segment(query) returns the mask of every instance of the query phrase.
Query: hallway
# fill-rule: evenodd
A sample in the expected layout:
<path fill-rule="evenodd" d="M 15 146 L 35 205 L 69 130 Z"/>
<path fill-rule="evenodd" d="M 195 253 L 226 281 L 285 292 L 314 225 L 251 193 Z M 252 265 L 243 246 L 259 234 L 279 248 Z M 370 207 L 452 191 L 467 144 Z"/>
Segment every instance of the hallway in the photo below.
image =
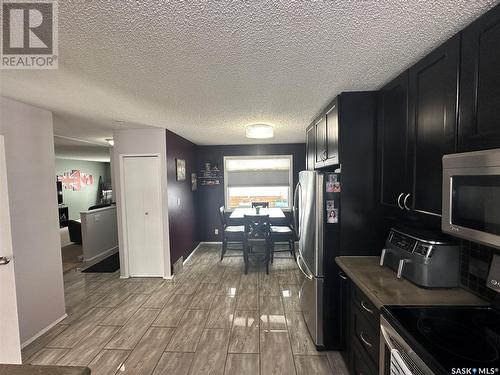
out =
<path fill-rule="evenodd" d="M 93 374 L 186 374 L 295 374 L 299 375 L 326 374 L 348 374 L 338 353 L 316 351 L 305 326 L 298 302 L 297 268 L 292 259 L 277 257 L 269 275 L 265 274 L 264 266 L 253 263 L 247 276 L 243 274 L 243 261 L 240 254 L 229 254 L 220 262 L 220 244 L 201 245 L 185 265 L 183 270 L 173 281 L 158 279 L 120 279 L 118 271 L 112 274 L 86 274 L 73 270 L 64 275 L 66 301 L 68 317 L 23 350 L 23 363 L 90 366 Z"/>

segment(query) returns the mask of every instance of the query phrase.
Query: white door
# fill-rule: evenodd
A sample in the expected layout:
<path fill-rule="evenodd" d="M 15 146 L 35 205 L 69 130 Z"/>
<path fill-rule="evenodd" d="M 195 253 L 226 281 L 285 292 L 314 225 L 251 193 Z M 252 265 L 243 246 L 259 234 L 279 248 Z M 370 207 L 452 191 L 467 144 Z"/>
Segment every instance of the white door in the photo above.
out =
<path fill-rule="evenodd" d="M 161 211 L 161 179 L 159 157 L 123 157 L 123 179 L 124 185 L 123 189 L 124 195 L 127 249 L 128 256 L 129 276 L 134 277 L 163 277 L 163 233 Z"/>
<path fill-rule="evenodd" d="M 5 152 L 4 137 L 0 135 L 0 363 L 17 364 L 21 363 L 20 339 L 19 332 L 18 316 L 14 270 L 14 263 L 13 256 L 8 193 Z"/>

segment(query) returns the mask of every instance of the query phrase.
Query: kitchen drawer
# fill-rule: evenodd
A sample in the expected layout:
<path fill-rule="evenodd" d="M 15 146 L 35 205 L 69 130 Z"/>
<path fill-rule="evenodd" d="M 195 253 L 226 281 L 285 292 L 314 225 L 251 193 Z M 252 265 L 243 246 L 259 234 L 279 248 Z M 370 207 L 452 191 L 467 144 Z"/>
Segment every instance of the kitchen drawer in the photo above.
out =
<path fill-rule="evenodd" d="M 361 349 L 357 343 L 353 343 L 351 354 L 351 359 L 350 368 L 352 375 L 378 375 L 378 371 L 377 367 L 366 355 Z"/>
<path fill-rule="evenodd" d="M 356 306 L 366 318 L 370 322 L 378 329 L 379 326 L 380 312 L 375 306 L 364 294 L 358 287 L 352 287 L 352 304 Z"/>
<path fill-rule="evenodd" d="M 351 340 L 356 342 L 377 366 L 379 359 L 379 344 L 380 332 L 379 321 L 372 317 L 371 316 L 369 321 L 366 316 L 366 312 L 361 311 L 361 309 L 356 306 L 354 306 L 351 312 L 352 324 L 352 330 L 351 332 L 352 336 Z"/>

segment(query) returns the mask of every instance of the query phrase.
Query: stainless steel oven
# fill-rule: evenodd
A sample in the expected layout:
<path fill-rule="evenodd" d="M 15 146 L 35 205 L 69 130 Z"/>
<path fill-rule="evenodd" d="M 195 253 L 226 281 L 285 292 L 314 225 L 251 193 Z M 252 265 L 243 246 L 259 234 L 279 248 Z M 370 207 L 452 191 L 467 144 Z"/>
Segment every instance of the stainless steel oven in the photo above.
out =
<path fill-rule="evenodd" d="M 432 375 L 434 374 L 424 362 L 405 341 L 382 315 L 380 318 L 380 348 L 379 371 L 379 375 Z"/>
<path fill-rule="evenodd" d="M 443 159 L 443 170 L 442 231 L 453 235 L 500 249 L 500 149 L 482 151 L 445 155 Z"/>

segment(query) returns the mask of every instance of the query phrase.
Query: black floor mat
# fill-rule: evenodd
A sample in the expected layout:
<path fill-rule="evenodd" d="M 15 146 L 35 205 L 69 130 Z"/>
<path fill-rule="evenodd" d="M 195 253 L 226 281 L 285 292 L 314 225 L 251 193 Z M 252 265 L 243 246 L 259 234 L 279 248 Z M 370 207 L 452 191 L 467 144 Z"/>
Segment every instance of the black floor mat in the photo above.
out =
<path fill-rule="evenodd" d="M 114 254 L 91 266 L 82 271 L 86 273 L 112 273 L 120 268 L 119 256 L 118 252 Z"/>

